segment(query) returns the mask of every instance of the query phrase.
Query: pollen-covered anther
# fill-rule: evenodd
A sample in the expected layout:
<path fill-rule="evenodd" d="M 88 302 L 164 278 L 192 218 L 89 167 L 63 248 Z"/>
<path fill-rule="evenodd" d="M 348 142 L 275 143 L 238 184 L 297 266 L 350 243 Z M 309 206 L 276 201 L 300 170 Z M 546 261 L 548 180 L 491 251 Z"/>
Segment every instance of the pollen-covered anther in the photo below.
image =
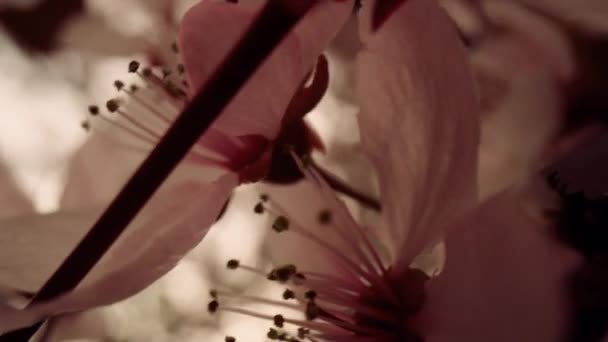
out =
<path fill-rule="evenodd" d="M 99 107 L 95 105 L 91 105 L 88 107 L 88 111 L 90 115 L 95 116 L 99 114 Z"/>
<path fill-rule="evenodd" d="M 289 225 L 290 225 L 289 221 L 285 216 L 279 215 L 274 221 L 272 225 L 272 228 L 275 232 L 280 233 L 285 231 L 289 229 Z"/>
<path fill-rule="evenodd" d="M 124 82 L 120 80 L 115 80 L 114 83 L 113 82 L 115 88 L 119 91 L 121 91 L 125 86 Z"/>
<path fill-rule="evenodd" d="M 120 107 L 119 101 L 116 99 L 111 99 L 106 102 L 106 108 L 109 112 L 113 113 L 117 111 Z"/>
<path fill-rule="evenodd" d="M 296 298 L 295 293 L 295 292 L 289 289 L 287 289 L 283 292 L 282 297 L 285 300 L 294 299 Z"/>
<path fill-rule="evenodd" d="M 235 259 L 232 259 L 228 261 L 226 265 L 227 268 L 232 270 L 236 269 L 240 266 L 240 262 L 239 261 Z"/>
<path fill-rule="evenodd" d="M 310 290 L 305 293 L 305 298 L 309 300 L 315 300 L 317 296 L 317 294 L 314 290 Z"/>
<path fill-rule="evenodd" d="M 261 214 L 265 212 L 265 209 L 263 203 L 259 202 L 254 207 L 254 213 L 259 214 Z"/>
<path fill-rule="evenodd" d="M 293 275 L 297 274 L 297 269 L 295 265 L 291 264 L 288 264 L 274 269 L 269 273 L 267 278 L 274 281 L 275 280 L 281 283 L 285 283 L 289 281 Z"/>
<path fill-rule="evenodd" d="M 209 302 L 207 307 L 209 312 L 212 314 L 217 312 L 219 308 L 219 303 L 217 300 L 213 300 Z"/>
<path fill-rule="evenodd" d="M 278 314 L 273 317 L 273 322 L 276 327 L 283 328 L 285 321 L 284 317 L 282 315 Z"/>
<path fill-rule="evenodd" d="M 129 73 L 134 73 L 138 72 L 138 71 L 140 67 L 140 63 L 137 61 L 134 60 L 129 63 L 128 68 Z"/>
<path fill-rule="evenodd" d="M 279 336 L 279 332 L 275 329 L 274 328 L 270 328 L 267 334 L 267 337 L 272 340 L 277 340 Z"/>

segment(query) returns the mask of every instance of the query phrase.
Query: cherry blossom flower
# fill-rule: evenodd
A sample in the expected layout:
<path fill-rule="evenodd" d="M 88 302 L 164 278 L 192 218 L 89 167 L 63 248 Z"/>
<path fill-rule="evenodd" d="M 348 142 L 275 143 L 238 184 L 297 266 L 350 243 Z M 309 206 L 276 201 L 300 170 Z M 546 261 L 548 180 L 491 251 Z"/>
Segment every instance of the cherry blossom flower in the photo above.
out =
<path fill-rule="evenodd" d="M 451 22 L 434 1 L 409 0 L 394 13 L 377 32 L 372 32 L 370 12 L 373 2 L 364 3 L 361 25 L 362 50 L 358 57 L 358 95 L 361 107 L 359 121 L 363 147 L 377 172 L 382 202 L 382 219 L 369 227 L 359 224 L 315 168 L 306 159 L 299 162 L 307 180 L 291 187 L 268 188 L 254 208 L 255 213 L 269 215 L 273 232 L 268 250 L 277 266 L 268 272 L 236 259 L 227 261 L 228 270 L 256 273 L 277 284 L 284 291 L 275 298 L 253 295 L 240 295 L 220 289 L 211 293 L 216 298 L 207 305 L 211 312 L 233 312 L 268 320 L 270 326 L 269 339 L 300 341 L 557 341 L 563 336 L 568 320 L 565 277 L 578 262 L 577 256 L 554 241 L 545 223 L 530 215 L 523 204 L 524 195 L 514 189 L 502 192 L 481 203 L 476 195 L 479 130 L 479 109 L 466 54 Z M 445 245 L 445 266 L 429 274 L 411 267 L 415 257 L 443 240 Z M 274 311 L 269 313 L 237 306 L 242 301 L 270 305 Z"/>
<path fill-rule="evenodd" d="M 290 100 L 314 65 L 319 55 L 352 12 L 352 4 L 324 1 L 303 19 L 243 87 L 210 130 L 205 134 L 187 157 L 187 162 L 159 190 L 145 210 L 76 289 L 58 298 L 20 310 L 9 306 L 0 307 L 0 332 L 30 324 L 51 314 L 81 310 L 118 301 L 138 292 L 171 269 L 177 261 L 203 238 L 209 226 L 215 221 L 232 189 L 243 181 L 257 180 L 264 174 L 272 148 L 271 142 L 279 135 Z M 3 283 L 18 292 L 35 292 L 83 236 L 101 210 L 95 201 L 82 200 L 102 189 L 95 199 L 104 199 L 105 194 L 117 192 L 121 185 L 120 173 L 127 169 L 122 165 L 113 169 L 114 164 L 136 165 L 146 154 L 134 152 L 152 144 L 162 132 L 156 129 L 165 127 L 179 112 L 219 63 L 255 16 L 260 4 L 240 5 L 203 1 L 189 10 L 182 23 L 179 42 L 187 75 L 185 84 L 167 83 L 162 76 L 140 66 L 135 62 L 129 65 L 129 71 L 140 75 L 149 87 L 141 89 L 116 81 L 117 88 L 129 97 L 129 103 L 114 98 L 106 103 L 108 113 L 95 106 L 89 109 L 96 122 L 88 121 L 84 125 L 101 133 L 91 137 L 74 162 L 74 172 L 63 199 L 64 211 L 48 215 L 20 217 L 5 221 L 1 232 Z M 79 173 L 79 168 L 90 168 L 93 164 L 96 169 L 91 180 L 77 175 L 91 176 L 86 172 Z M 114 127 L 115 136 L 102 128 L 104 124 Z M 98 159 L 96 163 L 86 164 L 92 158 Z M 121 120 L 113 120 L 110 115 L 120 116 Z M 99 149 L 100 144 L 113 146 Z"/>

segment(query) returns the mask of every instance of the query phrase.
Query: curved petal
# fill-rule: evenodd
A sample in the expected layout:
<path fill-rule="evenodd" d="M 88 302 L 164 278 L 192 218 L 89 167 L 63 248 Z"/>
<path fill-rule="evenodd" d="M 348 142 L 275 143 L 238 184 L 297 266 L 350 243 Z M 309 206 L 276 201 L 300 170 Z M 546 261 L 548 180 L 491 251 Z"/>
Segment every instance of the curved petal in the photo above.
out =
<path fill-rule="evenodd" d="M 277 135 L 282 119 L 290 100 L 307 74 L 311 69 L 321 53 L 345 23 L 352 11 L 352 6 L 350 2 L 321 1 L 295 28 L 262 65 L 240 91 L 218 119 L 215 127 L 230 136 L 240 136 L 250 134 L 260 134 L 271 140 Z M 254 18 L 262 3 L 237 5 L 224 2 L 202 1 L 187 12 L 182 23 L 179 39 L 186 69 L 194 90 L 201 87 Z"/>
<path fill-rule="evenodd" d="M 379 175 L 383 206 L 396 250 L 405 252 L 404 264 L 408 264 L 430 240 L 436 238 L 442 224 L 467 209 L 474 203 L 479 129 L 478 109 L 466 55 L 451 21 L 433 0 L 410 0 L 400 7 L 375 34 L 370 32 L 369 17 L 362 25 L 361 35 L 364 48 L 358 58 L 358 92 L 361 102 L 360 127 L 363 144 Z"/>
<path fill-rule="evenodd" d="M 427 290 L 427 301 L 422 318 L 425 340 L 431 342 L 456 341 L 486 341 L 505 342 L 516 341 L 545 342 L 559 341 L 566 327 L 567 307 L 565 292 L 565 277 L 577 265 L 579 258 L 575 253 L 559 245 L 553 238 L 546 223 L 535 220 L 527 214 L 521 205 L 519 196 L 507 193 L 495 198 L 484 205 L 462 226 L 453 230 L 446 240 L 447 260 L 443 273 L 430 281 Z"/>
<path fill-rule="evenodd" d="M 161 189 L 144 210 L 92 271 L 75 290 L 51 301 L 34 305 L 22 311 L 5 308 L 0 311 L 0 331 L 4 331 L 28 324 L 49 314 L 82 310 L 88 308 L 112 303 L 126 298 L 142 290 L 168 271 L 191 249 L 199 243 L 206 233 L 208 228 L 215 220 L 231 191 L 238 183 L 237 175 L 229 173 L 212 183 L 201 186 L 197 184 L 188 183 L 166 190 Z M 22 249 L 16 249 L 18 255 L 10 256 L 15 260 L 23 260 Z M 46 240 L 44 236 L 37 239 L 41 244 L 36 247 L 42 250 Z"/>

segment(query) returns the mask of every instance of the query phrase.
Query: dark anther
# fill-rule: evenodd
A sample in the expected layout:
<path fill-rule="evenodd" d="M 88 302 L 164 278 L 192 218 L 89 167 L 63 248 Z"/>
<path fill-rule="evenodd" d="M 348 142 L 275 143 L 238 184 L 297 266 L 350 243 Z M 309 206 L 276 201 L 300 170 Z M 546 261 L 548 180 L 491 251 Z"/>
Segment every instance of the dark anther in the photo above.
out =
<path fill-rule="evenodd" d="M 152 70 L 149 68 L 147 67 L 142 70 L 142 75 L 145 77 L 150 77 L 152 74 Z"/>
<path fill-rule="evenodd" d="M 270 280 L 277 280 L 282 283 L 284 283 L 288 281 L 297 271 L 296 266 L 291 264 L 289 264 L 273 269 L 268 276 L 269 281 Z"/>
<path fill-rule="evenodd" d="M 217 298 L 218 295 L 216 290 L 210 290 L 209 292 L 210 296 L 214 299 L 218 299 Z"/>
<path fill-rule="evenodd" d="M 269 196 L 266 194 L 261 194 L 260 196 L 260 200 L 263 202 L 267 202 L 269 200 Z"/>
<path fill-rule="evenodd" d="M 227 266 L 228 269 L 234 269 L 238 268 L 240 264 L 238 260 L 234 259 L 232 259 L 228 261 L 226 266 Z"/>
<path fill-rule="evenodd" d="M 307 298 L 309 300 L 315 300 L 317 296 L 317 294 L 314 290 L 310 290 L 305 293 L 305 298 Z"/>
<path fill-rule="evenodd" d="M 90 122 L 87 120 L 85 120 L 81 122 L 81 126 L 85 131 L 89 131 L 90 129 Z"/>
<path fill-rule="evenodd" d="M 280 328 L 281 328 L 284 326 L 284 322 L 285 322 L 284 318 L 282 315 L 278 314 L 279 315 L 275 315 L 273 318 L 274 325 Z"/>
<path fill-rule="evenodd" d="M 131 92 L 135 92 L 140 88 L 137 85 L 133 84 L 131 85 L 130 86 L 130 90 Z"/>
<path fill-rule="evenodd" d="M 321 211 L 320 211 L 318 216 L 318 220 L 320 224 L 325 225 L 329 224 L 331 222 L 332 216 L 330 210 L 326 209 Z"/>
<path fill-rule="evenodd" d="M 278 216 L 275 220 L 272 225 L 272 229 L 278 233 L 288 230 L 289 226 L 289 221 L 286 217 L 282 216 Z"/>
<path fill-rule="evenodd" d="M 179 48 L 177 42 L 173 42 L 171 45 L 171 49 L 174 53 L 178 53 L 179 52 Z"/>
<path fill-rule="evenodd" d="M 178 73 L 181 75 L 185 73 L 185 67 L 182 63 L 178 64 L 176 68 L 177 68 Z"/>
<path fill-rule="evenodd" d="M 267 337 L 272 340 L 276 340 L 278 339 L 279 333 L 276 329 L 272 328 L 270 328 L 267 334 Z"/>
<path fill-rule="evenodd" d="M 294 291 L 290 290 L 291 289 L 286 289 L 283 293 L 282 297 L 283 297 L 284 300 L 294 299 L 295 298 L 295 294 Z"/>
<path fill-rule="evenodd" d="M 90 105 L 88 108 L 89 114 L 93 115 L 94 116 L 99 114 L 99 107 L 95 105 Z"/>
<path fill-rule="evenodd" d="M 123 89 L 125 84 L 123 84 L 125 83 L 119 80 L 115 80 L 114 83 L 115 88 L 119 91 Z"/>
<path fill-rule="evenodd" d="M 309 329 L 300 327 L 301 328 L 298 328 L 297 336 L 302 339 L 304 339 L 310 332 L 310 330 Z"/>
<path fill-rule="evenodd" d="M 210 313 L 214 313 L 218 310 L 219 306 L 219 302 L 216 300 L 212 300 L 214 301 L 209 302 L 208 306 L 208 310 Z"/>
<path fill-rule="evenodd" d="M 129 63 L 128 70 L 130 73 L 134 73 L 137 72 L 140 66 L 140 63 L 134 60 Z"/>
<path fill-rule="evenodd" d="M 306 308 L 305 315 L 307 320 L 312 320 L 316 319 L 319 315 L 319 309 L 315 302 L 314 301 L 310 301 L 306 304 Z"/>
<path fill-rule="evenodd" d="M 165 78 L 166 78 L 171 75 L 172 71 L 171 70 L 167 68 L 163 68 L 162 71 L 162 77 Z"/>
<path fill-rule="evenodd" d="M 236 342 L 236 338 L 231 336 L 226 336 L 225 338 L 225 342 Z"/>
<path fill-rule="evenodd" d="M 118 101 L 114 99 L 111 99 L 106 102 L 106 107 L 108 111 L 112 112 L 112 113 L 117 111 L 119 109 L 119 105 Z"/>
<path fill-rule="evenodd" d="M 257 203 L 254 207 L 254 211 L 256 214 L 260 214 L 264 213 L 264 207 L 262 203 Z"/>

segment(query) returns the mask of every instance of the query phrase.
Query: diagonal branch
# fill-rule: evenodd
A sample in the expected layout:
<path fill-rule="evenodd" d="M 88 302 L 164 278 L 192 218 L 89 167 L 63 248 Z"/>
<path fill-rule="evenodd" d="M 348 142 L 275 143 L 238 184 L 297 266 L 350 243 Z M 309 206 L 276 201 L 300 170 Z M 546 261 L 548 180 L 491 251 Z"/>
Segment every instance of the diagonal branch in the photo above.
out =
<path fill-rule="evenodd" d="M 277 0 L 267 2 L 247 32 L 187 107 L 175 121 L 164 136 L 83 239 L 41 289 L 31 303 L 46 301 L 74 289 L 102 257 L 117 239 L 198 139 L 211 125 L 243 85 L 293 27 L 319 1 L 308 1 Z M 0 336 L 0 341 L 24 341 L 28 340 L 23 336 L 16 340 L 9 335 Z"/>

